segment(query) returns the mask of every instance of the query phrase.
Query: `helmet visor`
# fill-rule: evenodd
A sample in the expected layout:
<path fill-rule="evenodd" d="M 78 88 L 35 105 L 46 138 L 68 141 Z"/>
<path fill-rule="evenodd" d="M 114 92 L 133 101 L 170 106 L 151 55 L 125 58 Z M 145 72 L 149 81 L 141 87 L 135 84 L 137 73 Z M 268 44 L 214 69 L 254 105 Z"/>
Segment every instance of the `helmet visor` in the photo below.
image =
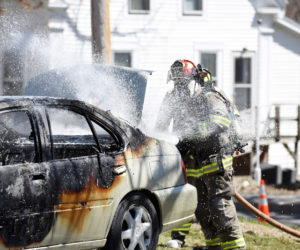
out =
<path fill-rule="evenodd" d="M 185 75 L 182 67 L 172 67 L 169 72 L 170 76 L 171 79 L 175 79 L 177 78 L 181 79 L 186 77 L 186 75 Z"/>
<path fill-rule="evenodd" d="M 193 69 L 184 69 L 181 67 L 173 67 L 169 70 L 168 75 L 168 80 L 172 80 L 181 79 L 188 80 L 192 79 L 193 75 Z"/>

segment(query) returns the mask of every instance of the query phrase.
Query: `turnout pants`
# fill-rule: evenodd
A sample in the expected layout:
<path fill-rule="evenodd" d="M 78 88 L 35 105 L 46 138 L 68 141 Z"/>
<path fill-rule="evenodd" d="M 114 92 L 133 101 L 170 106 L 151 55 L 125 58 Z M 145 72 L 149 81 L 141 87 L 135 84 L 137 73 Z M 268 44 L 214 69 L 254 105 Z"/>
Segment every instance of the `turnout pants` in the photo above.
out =
<path fill-rule="evenodd" d="M 237 218 L 235 206 L 232 200 L 232 196 L 235 194 L 235 190 L 233 182 L 233 168 L 231 166 L 225 168 L 223 173 L 218 173 L 211 175 L 204 175 L 199 178 L 195 177 L 188 177 L 188 182 L 197 188 L 198 196 L 198 205 L 195 213 L 196 217 L 200 224 L 206 240 L 206 245 L 213 249 L 245 249 L 245 242 L 240 228 L 238 219 Z M 190 224 L 186 224 L 172 231 L 172 239 L 180 240 L 184 242 L 185 237 L 189 232 Z M 188 159 L 184 159 L 187 167 L 198 165 L 192 157 Z"/>

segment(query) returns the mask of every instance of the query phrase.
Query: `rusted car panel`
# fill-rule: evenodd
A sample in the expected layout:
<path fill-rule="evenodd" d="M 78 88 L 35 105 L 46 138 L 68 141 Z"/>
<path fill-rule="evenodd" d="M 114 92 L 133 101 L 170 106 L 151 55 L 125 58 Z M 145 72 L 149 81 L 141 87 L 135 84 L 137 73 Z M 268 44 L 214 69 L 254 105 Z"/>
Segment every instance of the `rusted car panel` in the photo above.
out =
<path fill-rule="evenodd" d="M 43 98 L 13 97 L 9 98 L 0 98 L 0 155 L 1 159 L 0 174 L 0 249 L 35 248 L 50 246 L 66 249 L 68 247 L 80 249 L 86 247 L 104 246 L 112 221 L 120 203 L 128 194 L 145 190 L 156 197 L 160 217 L 161 230 L 165 231 L 185 222 L 192 216 L 196 206 L 196 190 L 189 185 L 185 183 L 180 164 L 180 155 L 175 147 L 164 142 L 149 138 L 136 129 L 115 118 L 110 114 L 94 107 L 78 101 Z M 59 135 L 62 131 L 68 133 L 69 127 L 61 127 L 60 121 L 52 120 L 52 115 L 55 119 L 59 113 L 62 108 L 62 115 L 69 112 L 86 122 L 91 130 L 89 137 L 81 131 L 75 136 L 70 133 L 63 136 Z M 192 205 L 188 209 L 180 205 L 188 203 Z M 21 131 L 25 126 L 27 121 L 29 130 Z M 105 128 L 106 135 L 100 129 Z"/>

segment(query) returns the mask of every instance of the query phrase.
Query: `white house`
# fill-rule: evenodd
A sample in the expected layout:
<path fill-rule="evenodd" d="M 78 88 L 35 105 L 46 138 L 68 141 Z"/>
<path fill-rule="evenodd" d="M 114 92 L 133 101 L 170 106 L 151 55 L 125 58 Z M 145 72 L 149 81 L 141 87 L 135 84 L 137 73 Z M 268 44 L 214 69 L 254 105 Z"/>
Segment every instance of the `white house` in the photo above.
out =
<path fill-rule="evenodd" d="M 48 1 L 33 0 L 29 1 L 23 0 L 18 1 L 0 0 L 0 94 L 3 95 L 21 94 L 26 81 L 40 72 L 47 69 L 49 66 L 48 62 L 42 57 L 37 55 L 37 50 L 42 51 L 41 49 L 46 46 L 48 38 L 48 22 L 49 18 Z M 38 67 L 33 67 L 33 65 L 38 65 Z"/>
<path fill-rule="evenodd" d="M 300 104 L 300 25 L 285 16 L 286 0 L 228 0 L 224 1 L 210 0 L 110 0 L 110 17 L 111 45 L 114 63 L 135 68 L 151 70 L 157 72 L 159 76 L 164 76 L 173 61 L 180 58 L 190 59 L 196 63 L 200 62 L 212 71 L 217 86 L 223 89 L 229 97 L 233 99 L 241 111 L 252 110 L 252 116 L 246 121 L 253 129 L 255 125 L 255 107 L 259 107 L 260 122 L 264 122 L 268 114 L 273 114 L 271 107 L 276 104 L 290 104 L 282 112 L 295 115 L 296 105 Z M 91 30 L 90 1 L 74 0 L 49 0 L 48 7 L 48 33 L 51 43 L 48 54 L 50 68 L 58 66 L 72 64 L 76 62 L 91 62 Z M 293 167 L 293 159 L 280 143 L 273 143 L 269 148 L 269 162 L 278 164 L 284 167 Z M 145 100 L 152 107 L 147 111 L 155 113 L 166 87 L 164 78 L 160 83 L 153 81 L 148 90 L 152 97 Z M 282 126 L 284 132 L 296 133 L 295 125 L 288 123 L 286 128 Z M 296 150 L 294 141 L 288 141 L 289 148 Z M 0 86 L 3 86 L 3 75 L 0 79 Z M 264 126 L 260 126 L 261 132 Z"/>

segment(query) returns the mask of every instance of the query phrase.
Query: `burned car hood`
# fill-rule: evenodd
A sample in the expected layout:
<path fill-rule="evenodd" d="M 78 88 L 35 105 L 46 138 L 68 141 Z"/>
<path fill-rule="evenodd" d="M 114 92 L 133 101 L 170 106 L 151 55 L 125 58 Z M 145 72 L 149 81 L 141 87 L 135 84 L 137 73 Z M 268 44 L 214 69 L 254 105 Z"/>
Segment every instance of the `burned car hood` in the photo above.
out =
<path fill-rule="evenodd" d="M 90 64 L 84 64 L 63 68 L 50 70 L 35 77 L 28 81 L 23 94 L 29 96 L 48 96 L 72 99 L 76 99 L 88 102 L 104 110 L 109 110 L 115 115 L 129 121 L 132 125 L 137 125 L 141 118 L 145 95 L 148 72 L 129 68 L 108 65 Z"/>

